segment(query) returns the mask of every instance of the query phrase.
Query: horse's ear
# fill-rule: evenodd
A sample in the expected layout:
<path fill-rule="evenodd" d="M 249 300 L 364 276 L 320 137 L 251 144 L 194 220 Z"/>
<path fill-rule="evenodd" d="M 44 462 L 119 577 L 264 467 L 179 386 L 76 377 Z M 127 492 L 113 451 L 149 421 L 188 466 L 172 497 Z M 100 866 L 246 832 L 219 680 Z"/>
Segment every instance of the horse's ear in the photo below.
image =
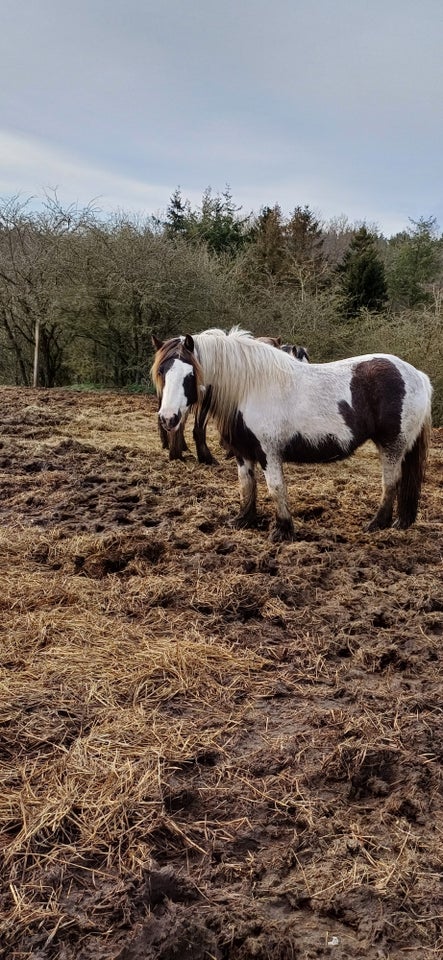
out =
<path fill-rule="evenodd" d="M 158 352 L 163 345 L 163 341 L 158 338 L 153 334 L 152 337 L 152 343 L 154 347 Z"/>
<path fill-rule="evenodd" d="M 186 349 L 190 352 L 194 352 L 194 341 L 192 336 L 188 334 L 185 337 L 184 341 L 184 345 Z"/>
<path fill-rule="evenodd" d="M 279 336 L 275 338 L 276 344 L 277 347 L 280 348 L 282 344 L 282 340 L 281 336 Z"/>

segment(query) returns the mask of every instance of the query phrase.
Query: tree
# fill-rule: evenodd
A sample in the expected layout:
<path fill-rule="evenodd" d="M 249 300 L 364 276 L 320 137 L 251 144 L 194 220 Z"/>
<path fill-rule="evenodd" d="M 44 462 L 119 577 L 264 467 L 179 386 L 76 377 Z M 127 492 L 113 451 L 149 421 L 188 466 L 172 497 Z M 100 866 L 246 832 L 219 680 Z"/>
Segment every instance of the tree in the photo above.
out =
<path fill-rule="evenodd" d="M 211 187 L 207 187 L 203 195 L 200 208 L 192 209 L 188 200 L 183 201 L 179 187 L 174 191 L 167 209 L 167 218 L 165 222 L 165 232 L 168 237 L 179 237 L 194 243 L 204 243 L 210 251 L 219 254 L 226 253 L 232 256 L 248 241 L 248 229 L 249 217 L 243 218 L 238 217 L 241 208 L 235 206 L 229 186 L 221 194 L 213 195 Z"/>
<path fill-rule="evenodd" d="M 268 206 L 262 208 L 252 228 L 253 251 L 254 257 L 263 276 L 274 277 L 280 276 L 284 268 L 285 256 L 285 247 L 284 224 L 281 209 L 277 203 L 272 208 Z"/>
<path fill-rule="evenodd" d="M 190 205 L 189 201 L 182 199 L 180 187 L 177 187 L 170 200 L 167 210 L 167 217 L 164 225 L 166 236 L 173 238 L 178 236 L 186 238 L 189 236 L 191 221 L 192 221 Z"/>
<path fill-rule="evenodd" d="M 387 261 L 387 277 L 389 296 L 395 308 L 412 308 L 424 304 L 431 303 L 435 292 L 432 287 L 439 277 L 442 259 L 442 242 L 437 236 L 438 228 L 434 216 L 427 219 L 421 218 L 417 221 L 410 220 L 411 226 L 408 230 L 396 235 L 389 241 Z"/>
<path fill-rule="evenodd" d="M 221 195 L 212 196 L 211 187 L 207 188 L 203 196 L 200 216 L 196 218 L 197 235 L 207 243 L 209 249 L 216 253 L 226 253 L 233 255 L 243 246 L 247 239 L 245 228 L 249 218 L 242 219 L 238 217 L 241 208 L 235 205 L 228 185 Z"/>
<path fill-rule="evenodd" d="M 0 324 L 10 353 L 15 359 L 15 379 L 25 384 L 52 386 L 66 378 L 65 364 L 67 346 L 73 334 L 62 315 L 61 300 L 73 277 L 73 271 L 70 259 L 70 240 L 77 230 L 83 230 L 91 220 L 91 209 L 79 210 L 73 206 L 63 209 L 55 197 L 46 197 L 42 212 L 30 214 L 26 202 L 6 201 L 0 207 L 0 251 L 2 266 L 0 274 Z"/>
<path fill-rule="evenodd" d="M 307 292 L 317 292 L 321 278 L 325 271 L 325 262 L 323 254 L 323 246 L 324 240 L 320 223 L 306 204 L 304 208 L 296 206 L 291 217 L 285 226 L 284 231 L 286 262 L 286 277 L 299 287 L 303 300 Z"/>
<path fill-rule="evenodd" d="M 360 310 L 365 309 L 371 312 L 376 312 L 384 308 L 387 297 L 387 291 L 384 265 L 378 253 L 376 243 L 376 236 L 368 231 L 363 225 L 356 233 L 351 242 L 341 264 L 337 267 L 338 285 L 338 290 L 341 300 L 340 314 L 345 318 L 351 318 L 357 316 Z"/>

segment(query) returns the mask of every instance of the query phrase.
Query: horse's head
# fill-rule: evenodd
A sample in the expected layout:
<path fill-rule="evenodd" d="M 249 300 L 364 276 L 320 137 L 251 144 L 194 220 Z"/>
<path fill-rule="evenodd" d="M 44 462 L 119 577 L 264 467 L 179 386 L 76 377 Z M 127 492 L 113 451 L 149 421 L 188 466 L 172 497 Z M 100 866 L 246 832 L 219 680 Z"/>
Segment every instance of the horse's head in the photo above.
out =
<path fill-rule="evenodd" d="M 177 429 L 191 407 L 198 403 L 201 380 L 201 373 L 199 364 L 195 355 L 194 341 L 191 335 L 169 339 L 164 342 L 153 336 L 152 340 L 156 351 L 154 362 L 151 371 L 152 378 L 161 401 L 158 413 L 160 424 L 166 431 L 173 431 Z"/>
<path fill-rule="evenodd" d="M 272 337 L 264 336 L 262 337 L 255 337 L 259 342 L 263 342 L 276 348 L 282 348 L 281 343 L 281 337 Z"/>
<path fill-rule="evenodd" d="M 306 348 L 302 346 L 289 344 L 284 344 L 280 347 L 284 352 L 288 353 L 301 362 L 308 363 L 310 362 L 309 356 L 308 352 Z"/>

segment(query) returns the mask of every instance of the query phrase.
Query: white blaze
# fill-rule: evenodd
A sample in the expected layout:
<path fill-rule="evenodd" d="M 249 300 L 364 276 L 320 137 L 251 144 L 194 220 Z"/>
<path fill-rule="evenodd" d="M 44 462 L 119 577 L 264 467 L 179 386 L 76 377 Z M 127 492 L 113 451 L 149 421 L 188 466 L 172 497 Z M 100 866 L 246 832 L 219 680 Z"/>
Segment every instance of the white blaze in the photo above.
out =
<path fill-rule="evenodd" d="M 184 362 L 179 358 L 175 359 L 166 373 L 161 405 L 159 411 L 159 416 L 163 417 L 166 422 L 179 413 L 181 417 L 188 411 L 188 401 L 185 394 L 184 385 L 184 379 L 193 370 L 192 365 Z"/>

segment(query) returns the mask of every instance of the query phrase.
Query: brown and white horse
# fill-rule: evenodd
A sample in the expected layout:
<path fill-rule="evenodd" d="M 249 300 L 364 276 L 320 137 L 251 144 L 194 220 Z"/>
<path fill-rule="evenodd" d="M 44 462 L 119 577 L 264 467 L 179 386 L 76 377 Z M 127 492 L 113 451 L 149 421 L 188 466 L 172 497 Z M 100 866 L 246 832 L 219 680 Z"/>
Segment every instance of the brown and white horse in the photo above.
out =
<path fill-rule="evenodd" d="M 243 526 L 257 523 L 255 467 L 260 464 L 276 508 L 274 539 L 292 539 L 294 531 L 282 469 L 282 462 L 310 463 L 327 462 L 346 458 L 369 439 L 373 441 L 379 453 L 382 475 L 382 497 L 378 508 L 367 529 L 374 530 L 392 526 L 395 501 L 397 505 L 396 528 L 408 528 L 416 519 L 430 436 L 432 387 L 427 375 L 396 356 L 384 354 L 370 354 L 323 364 L 296 363 L 285 353 L 257 340 L 237 328 L 227 335 L 222 330 L 211 330 L 166 341 L 156 355 L 152 369 L 152 376 L 161 400 L 158 420 L 167 432 L 176 431 L 191 408 L 195 407 L 204 420 L 210 416 L 214 419 L 224 444 L 233 450 L 237 459 L 241 509 L 236 521 Z"/>
<path fill-rule="evenodd" d="M 309 354 L 306 347 L 297 345 L 288 344 L 284 344 L 280 346 L 283 351 L 288 353 L 301 362 L 308 363 L 310 362 Z"/>
<path fill-rule="evenodd" d="M 185 439 L 184 428 L 187 417 L 183 417 L 180 424 L 175 431 L 171 432 L 164 429 L 159 419 L 158 428 L 163 449 L 169 450 L 169 460 L 183 459 L 183 453 L 189 449 Z M 195 414 L 193 430 L 193 437 L 199 463 L 212 464 L 217 462 L 206 443 L 206 421 L 205 410 L 198 409 Z M 288 344 L 282 345 L 280 337 L 258 337 L 257 340 L 283 350 L 301 362 L 309 362 L 308 352 L 305 347 Z M 162 349 L 165 342 L 152 335 L 152 342 L 156 352 Z"/>

